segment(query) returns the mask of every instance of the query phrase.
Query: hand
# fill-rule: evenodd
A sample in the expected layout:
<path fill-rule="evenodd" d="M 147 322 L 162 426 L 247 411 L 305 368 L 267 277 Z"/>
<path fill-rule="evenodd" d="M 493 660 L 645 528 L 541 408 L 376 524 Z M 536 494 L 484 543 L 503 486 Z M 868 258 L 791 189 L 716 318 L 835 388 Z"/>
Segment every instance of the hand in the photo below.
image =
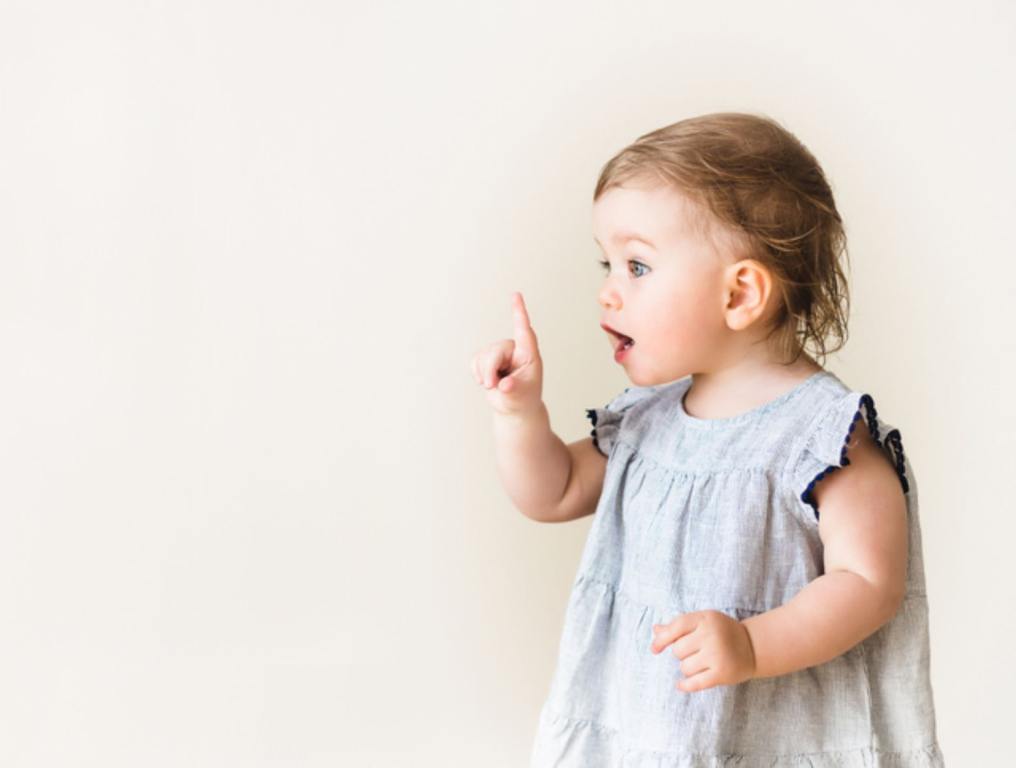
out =
<path fill-rule="evenodd" d="M 542 402 L 542 362 L 535 333 L 532 329 L 522 295 L 517 292 L 512 295 L 514 323 L 514 337 L 496 342 L 475 355 L 472 362 L 472 371 L 476 381 L 487 389 L 488 400 L 497 411 L 506 414 L 517 414 L 537 409 Z"/>
<path fill-rule="evenodd" d="M 702 610 L 679 615 L 666 625 L 653 625 L 654 639 L 650 648 L 654 655 L 673 643 L 673 654 L 682 660 L 680 668 L 684 678 L 678 681 L 675 687 L 684 692 L 698 691 L 718 685 L 733 685 L 753 678 L 756 667 L 754 653 L 746 627 L 738 621 L 717 610 Z"/>

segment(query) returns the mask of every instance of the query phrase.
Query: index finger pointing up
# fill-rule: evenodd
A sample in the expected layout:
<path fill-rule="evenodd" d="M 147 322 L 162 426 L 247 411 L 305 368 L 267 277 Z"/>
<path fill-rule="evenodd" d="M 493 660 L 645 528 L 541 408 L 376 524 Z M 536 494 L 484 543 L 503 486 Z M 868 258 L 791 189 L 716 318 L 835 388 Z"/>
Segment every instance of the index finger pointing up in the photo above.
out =
<path fill-rule="evenodd" d="M 535 346 L 535 336 L 529 318 L 521 292 L 514 292 L 513 297 L 514 319 L 514 333 L 516 345 L 521 346 L 528 351 L 532 351 Z"/>

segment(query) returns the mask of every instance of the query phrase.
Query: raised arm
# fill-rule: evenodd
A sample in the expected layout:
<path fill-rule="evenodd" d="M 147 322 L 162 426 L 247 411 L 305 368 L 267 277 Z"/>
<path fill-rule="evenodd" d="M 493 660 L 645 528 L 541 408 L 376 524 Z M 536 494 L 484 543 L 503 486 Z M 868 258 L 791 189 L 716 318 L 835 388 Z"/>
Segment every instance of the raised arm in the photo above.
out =
<path fill-rule="evenodd" d="M 485 388 L 493 410 L 497 465 L 500 478 L 515 506 L 529 518 L 543 522 L 562 522 L 593 513 L 602 487 L 606 460 L 594 447 L 591 437 L 567 445 L 552 431 L 547 410 L 542 398 L 542 362 L 535 332 L 530 323 L 523 297 L 517 291 L 513 296 L 514 333 L 512 338 L 498 341 L 479 352 L 472 361 L 472 371 L 477 383 Z"/>

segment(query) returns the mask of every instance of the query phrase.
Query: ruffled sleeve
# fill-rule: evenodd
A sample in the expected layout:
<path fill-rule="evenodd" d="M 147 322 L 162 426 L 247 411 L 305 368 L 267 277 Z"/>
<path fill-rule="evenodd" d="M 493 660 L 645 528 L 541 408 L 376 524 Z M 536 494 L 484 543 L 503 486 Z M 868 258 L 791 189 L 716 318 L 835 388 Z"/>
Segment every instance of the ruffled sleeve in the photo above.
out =
<path fill-rule="evenodd" d="M 816 484 L 829 474 L 849 464 L 848 447 L 855 429 L 867 429 L 892 462 L 905 495 L 910 491 L 900 431 L 884 421 L 880 423 L 872 395 L 850 392 L 832 403 L 817 415 L 803 439 L 801 449 L 791 464 L 790 473 L 795 490 L 810 521 L 818 523 L 819 511 L 813 495 Z"/>
<path fill-rule="evenodd" d="M 619 430 L 625 414 L 632 406 L 654 394 L 660 388 L 655 386 L 634 386 L 626 388 L 603 407 L 586 409 L 586 414 L 593 426 L 590 434 L 593 438 L 594 444 L 603 455 L 609 456 L 617 434 Z"/>

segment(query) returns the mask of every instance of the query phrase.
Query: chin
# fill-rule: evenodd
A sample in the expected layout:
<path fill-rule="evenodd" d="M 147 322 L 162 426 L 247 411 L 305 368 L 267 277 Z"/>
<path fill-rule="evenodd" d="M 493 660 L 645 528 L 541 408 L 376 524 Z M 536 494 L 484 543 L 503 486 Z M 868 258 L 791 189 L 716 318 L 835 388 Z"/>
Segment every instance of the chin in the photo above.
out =
<path fill-rule="evenodd" d="M 655 376 L 636 373 L 629 373 L 628 377 L 633 385 L 643 387 L 655 385 L 662 382 L 659 378 Z"/>
<path fill-rule="evenodd" d="M 668 384 L 684 378 L 691 374 L 691 371 L 681 371 L 677 372 L 671 372 L 651 374 L 629 374 L 629 379 L 637 386 L 656 386 L 664 384 Z"/>

